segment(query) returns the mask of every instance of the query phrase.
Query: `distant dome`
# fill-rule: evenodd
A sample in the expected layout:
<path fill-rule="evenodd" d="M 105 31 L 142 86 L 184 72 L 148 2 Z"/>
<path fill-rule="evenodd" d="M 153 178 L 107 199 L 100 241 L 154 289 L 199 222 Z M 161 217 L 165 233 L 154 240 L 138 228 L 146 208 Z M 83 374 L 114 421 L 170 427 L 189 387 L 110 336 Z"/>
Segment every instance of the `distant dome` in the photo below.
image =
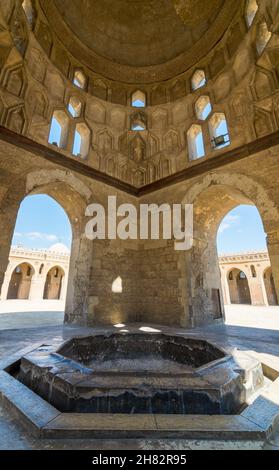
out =
<path fill-rule="evenodd" d="M 65 253 L 70 253 L 70 251 L 68 247 L 62 243 L 56 243 L 50 247 L 48 251 L 54 252 Z"/>

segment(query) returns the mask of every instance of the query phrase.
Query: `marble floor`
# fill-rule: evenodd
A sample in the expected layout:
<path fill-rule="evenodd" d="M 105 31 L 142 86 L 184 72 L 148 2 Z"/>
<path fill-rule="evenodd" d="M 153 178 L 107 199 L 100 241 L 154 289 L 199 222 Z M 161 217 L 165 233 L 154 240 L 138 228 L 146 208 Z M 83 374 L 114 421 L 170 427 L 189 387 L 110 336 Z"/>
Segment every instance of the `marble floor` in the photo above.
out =
<path fill-rule="evenodd" d="M 229 306 L 227 310 L 227 324 L 210 326 L 191 330 L 163 327 L 159 325 L 136 324 L 130 325 L 125 325 L 125 329 L 131 331 L 158 331 L 204 337 L 216 343 L 230 351 L 237 348 L 257 357 L 271 367 L 279 362 L 279 308 L 275 307 L 270 309 L 254 310 L 250 307 L 240 306 Z M 0 449 L 89 449 L 94 450 L 115 449 L 183 449 L 257 449 L 264 444 L 257 442 L 234 442 L 190 440 L 162 440 L 158 441 L 142 440 L 116 440 L 112 441 L 72 440 L 37 440 L 32 437 L 0 406 Z M 104 331 L 103 327 L 93 329 L 67 326 L 62 325 L 63 315 L 61 311 L 47 309 L 43 312 L 39 313 L 30 309 L 23 312 L 15 311 L 4 312 L 5 308 L 0 302 L 0 359 L 28 346 L 33 343 L 64 340 L 76 335 L 86 335 L 91 332 Z M 279 421 L 278 423 L 278 431 L 274 433 L 263 447 L 279 450 Z M 112 329 L 116 330 L 120 325 L 114 325 Z"/>

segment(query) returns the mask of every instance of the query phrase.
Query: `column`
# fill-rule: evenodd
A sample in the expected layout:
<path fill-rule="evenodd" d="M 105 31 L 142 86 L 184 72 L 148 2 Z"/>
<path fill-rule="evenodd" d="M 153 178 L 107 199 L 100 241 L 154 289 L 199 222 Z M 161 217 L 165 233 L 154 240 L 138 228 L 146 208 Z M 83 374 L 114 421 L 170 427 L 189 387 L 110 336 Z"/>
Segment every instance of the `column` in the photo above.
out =
<path fill-rule="evenodd" d="M 251 300 L 252 305 L 257 306 L 261 306 L 265 305 L 265 302 L 262 287 L 260 276 L 260 273 L 257 272 L 257 277 L 252 277 L 251 274 L 248 278 L 248 281 L 250 290 Z"/>
<path fill-rule="evenodd" d="M 6 286 L 2 294 L 2 286 L 4 282 L 6 270 L 8 265 L 12 239 L 17 215 L 22 198 L 22 194 L 17 194 L 15 198 L 10 192 L 2 203 L 0 207 L 0 287 L 1 297 L 7 295 L 6 290 Z"/>
<path fill-rule="evenodd" d="M 267 246 L 273 275 L 275 288 L 277 295 L 278 300 L 279 298 L 279 230 L 274 231 L 270 232 L 267 235 Z"/>

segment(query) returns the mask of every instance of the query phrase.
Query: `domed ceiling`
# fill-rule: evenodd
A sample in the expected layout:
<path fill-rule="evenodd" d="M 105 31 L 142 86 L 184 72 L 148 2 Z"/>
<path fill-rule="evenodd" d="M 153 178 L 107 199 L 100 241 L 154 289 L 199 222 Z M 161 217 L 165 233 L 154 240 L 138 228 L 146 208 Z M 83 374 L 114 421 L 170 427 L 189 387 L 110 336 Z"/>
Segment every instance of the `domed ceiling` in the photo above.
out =
<path fill-rule="evenodd" d="M 171 78 L 175 74 L 183 72 L 218 42 L 226 30 L 232 19 L 235 12 L 231 0 L 49 0 L 40 0 L 43 9 L 53 30 L 70 53 L 81 61 L 86 66 L 106 77 L 122 81 L 148 82 Z"/>

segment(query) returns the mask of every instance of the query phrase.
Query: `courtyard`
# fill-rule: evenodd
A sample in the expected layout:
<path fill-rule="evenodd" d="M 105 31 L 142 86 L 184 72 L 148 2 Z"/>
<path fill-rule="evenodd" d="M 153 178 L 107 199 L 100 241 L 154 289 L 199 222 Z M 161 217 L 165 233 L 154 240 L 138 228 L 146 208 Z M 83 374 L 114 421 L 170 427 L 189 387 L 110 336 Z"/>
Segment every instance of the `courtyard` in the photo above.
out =
<path fill-rule="evenodd" d="M 8 329 L 35 328 L 46 326 L 54 326 L 63 324 L 64 316 L 65 301 L 55 300 L 9 300 L 7 301 L 0 301 L 0 330 Z M 279 306 L 266 307 L 264 306 L 238 305 L 225 305 L 226 325 L 231 326 L 237 326 L 246 328 L 261 329 L 279 331 Z"/>

